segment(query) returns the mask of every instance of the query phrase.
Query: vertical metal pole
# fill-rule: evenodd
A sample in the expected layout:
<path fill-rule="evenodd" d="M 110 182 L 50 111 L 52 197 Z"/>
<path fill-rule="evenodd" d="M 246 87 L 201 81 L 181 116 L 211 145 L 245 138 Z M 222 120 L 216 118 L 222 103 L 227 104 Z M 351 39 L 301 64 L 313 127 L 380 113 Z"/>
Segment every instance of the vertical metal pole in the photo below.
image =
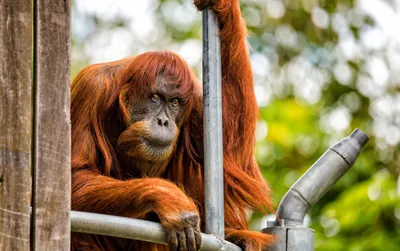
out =
<path fill-rule="evenodd" d="M 223 166 L 222 122 L 222 100 L 220 43 L 218 23 L 216 16 L 209 8 L 203 11 L 203 87 L 204 127 L 204 168 L 205 190 L 205 217 L 206 233 L 213 234 L 218 236 L 224 239 L 224 201 Z"/>

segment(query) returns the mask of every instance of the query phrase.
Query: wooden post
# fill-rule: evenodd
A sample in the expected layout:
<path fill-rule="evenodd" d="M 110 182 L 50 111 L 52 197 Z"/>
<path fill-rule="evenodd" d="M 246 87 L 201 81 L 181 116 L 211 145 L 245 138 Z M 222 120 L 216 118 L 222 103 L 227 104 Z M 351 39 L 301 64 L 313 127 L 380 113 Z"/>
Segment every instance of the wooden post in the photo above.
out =
<path fill-rule="evenodd" d="M 34 5 L 35 17 L 34 35 L 35 39 L 34 50 L 34 67 L 35 71 L 34 80 L 35 94 L 34 121 L 33 201 L 32 250 L 70 250 L 70 157 L 71 153 L 70 138 L 70 72 L 70 1 L 36 0 Z"/>
<path fill-rule="evenodd" d="M 32 107 L 31 103 L 32 49 L 32 6 L 30 0 L 0 0 L 0 250 L 11 250 L 15 251 L 29 250 L 30 236 L 30 217 L 29 213 L 31 186 L 30 180 L 31 148 L 31 113 Z"/>

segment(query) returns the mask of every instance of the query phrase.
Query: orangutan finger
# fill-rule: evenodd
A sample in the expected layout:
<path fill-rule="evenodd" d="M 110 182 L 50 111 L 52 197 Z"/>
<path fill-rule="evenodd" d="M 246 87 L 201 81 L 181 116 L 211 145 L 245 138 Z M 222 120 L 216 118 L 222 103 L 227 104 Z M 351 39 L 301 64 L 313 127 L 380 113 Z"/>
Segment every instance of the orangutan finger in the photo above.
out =
<path fill-rule="evenodd" d="M 179 240 L 179 251 L 185 251 L 189 250 L 187 248 L 186 236 L 184 231 L 180 231 L 176 233 L 178 234 L 177 235 Z"/>
<path fill-rule="evenodd" d="M 200 230 L 194 230 L 195 239 L 196 245 L 196 250 L 199 250 L 201 247 L 202 242 L 202 238 Z"/>
<path fill-rule="evenodd" d="M 172 231 L 168 233 L 168 243 L 170 251 L 177 251 L 178 249 L 178 240 L 177 235 L 175 231 Z"/>
<path fill-rule="evenodd" d="M 189 227 L 185 228 L 185 231 L 187 243 L 187 247 L 189 251 L 196 251 L 196 242 L 194 232 L 192 227 Z"/>

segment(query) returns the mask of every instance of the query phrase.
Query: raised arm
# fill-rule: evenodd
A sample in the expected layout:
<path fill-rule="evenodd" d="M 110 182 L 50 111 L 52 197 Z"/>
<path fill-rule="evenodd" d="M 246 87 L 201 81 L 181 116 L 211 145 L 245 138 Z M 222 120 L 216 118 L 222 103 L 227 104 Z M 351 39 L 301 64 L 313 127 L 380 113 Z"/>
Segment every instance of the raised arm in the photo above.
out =
<path fill-rule="evenodd" d="M 243 152 L 243 144 L 249 145 L 253 146 L 245 149 L 253 149 L 254 143 L 254 136 L 258 112 L 254 91 L 253 78 L 246 41 L 247 30 L 244 21 L 241 16 L 239 0 L 212 0 L 208 1 L 200 0 L 196 0 L 195 3 L 199 9 L 209 6 L 214 10 L 218 17 L 220 28 L 221 52 L 222 67 L 223 123 L 224 145 L 225 152 L 233 152 L 237 153 L 241 152 L 241 155 L 247 156 L 254 154 L 250 150 Z"/>
<path fill-rule="evenodd" d="M 241 15 L 239 0 L 195 0 L 195 4 L 199 10 L 209 7 L 215 12 L 219 20 L 221 47 L 222 73 L 223 117 L 224 174 L 225 190 L 225 230 L 227 239 L 242 246 L 247 250 L 261 250 L 264 246 L 272 243 L 273 237 L 256 232 L 248 231 L 248 225 L 246 219 L 246 208 L 259 211 L 265 214 L 273 211 L 268 187 L 263 178 L 254 159 L 255 137 L 255 132 L 258 114 L 258 109 L 255 97 L 253 78 L 250 62 L 248 48 L 246 42 L 247 29 Z"/>

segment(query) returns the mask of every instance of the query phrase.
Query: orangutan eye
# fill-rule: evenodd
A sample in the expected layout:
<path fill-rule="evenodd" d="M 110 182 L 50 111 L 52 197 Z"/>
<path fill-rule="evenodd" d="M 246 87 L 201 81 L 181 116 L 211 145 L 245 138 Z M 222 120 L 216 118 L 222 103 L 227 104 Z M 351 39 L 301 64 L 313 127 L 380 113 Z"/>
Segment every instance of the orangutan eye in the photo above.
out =
<path fill-rule="evenodd" d="M 160 96 L 156 94 L 154 94 L 151 96 L 151 100 L 156 103 L 157 102 L 160 100 Z"/>
<path fill-rule="evenodd" d="M 174 107 L 178 107 L 180 104 L 180 100 L 181 99 L 175 98 L 170 101 L 172 106 Z"/>

